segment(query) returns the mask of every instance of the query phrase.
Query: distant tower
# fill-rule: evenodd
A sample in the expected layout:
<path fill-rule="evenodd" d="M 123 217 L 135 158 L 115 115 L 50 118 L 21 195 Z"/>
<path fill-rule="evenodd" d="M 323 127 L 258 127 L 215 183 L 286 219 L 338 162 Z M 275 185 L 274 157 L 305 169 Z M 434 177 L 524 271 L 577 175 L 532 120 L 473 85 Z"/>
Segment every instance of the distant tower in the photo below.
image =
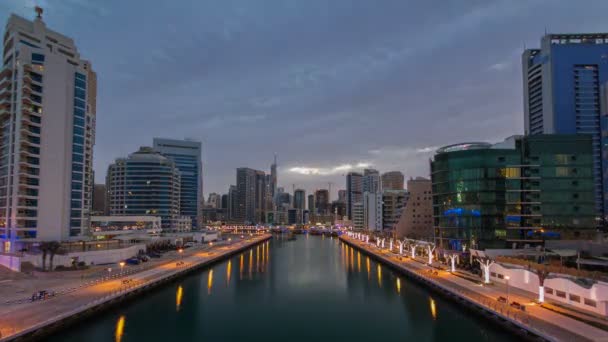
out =
<path fill-rule="evenodd" d="M 276 208 L 276 204 L 277 182 L 277 155 L 275 152 L 274 157 L 274 161 L 272 165 L 271 165 L 270 186 L 269 188 L 273 209 Z"/>

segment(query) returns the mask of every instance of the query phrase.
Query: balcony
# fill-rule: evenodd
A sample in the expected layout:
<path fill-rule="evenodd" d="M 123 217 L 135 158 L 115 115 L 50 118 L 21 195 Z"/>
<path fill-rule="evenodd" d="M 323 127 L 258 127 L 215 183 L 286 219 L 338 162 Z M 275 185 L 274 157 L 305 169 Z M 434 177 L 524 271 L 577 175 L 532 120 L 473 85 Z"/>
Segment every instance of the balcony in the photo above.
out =
<path fill-rule="evenodd" d="M 12 69 L 7 67 L 1 70 L 0 71 L 0 79 L 5 78 L 3 77 L 8 77 L 12 76 Z"/>

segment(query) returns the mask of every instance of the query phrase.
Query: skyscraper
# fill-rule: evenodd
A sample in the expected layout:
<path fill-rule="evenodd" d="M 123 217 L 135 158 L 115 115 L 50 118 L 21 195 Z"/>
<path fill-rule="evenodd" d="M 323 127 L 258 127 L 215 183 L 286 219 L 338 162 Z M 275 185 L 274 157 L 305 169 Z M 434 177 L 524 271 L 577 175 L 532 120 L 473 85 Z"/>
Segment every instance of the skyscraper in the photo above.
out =
<path fill-rule="evenodd" d="M 238 200 L 237 187 L 234 185 L 230 185 L 228 193 L 228 205 L 227 216 L 228 220 L 232 221 L 236 219 L 237 217 Z"/>
<path fill-rule="evenodd" d="M 404 190 L 404 176 L 402 172 L 398 171 L 392 171 L 381 174 L 381 184 L 383 190 Z"/>
<path fill-rule="evenodd" d="M 1 251 L 14 251 L 33 241 L 77 239 L 89 234 L 93 179 L 92 164 L 95 135 L 97 79 L 90 62 L 82 59 L 72 39 L 48 29 L 42 19 L 41 12 L 33 22 L 15 15 L 9 16 L 3 41 L 3 62 L 0 75 L 0 136 L 5 145 L 0 151 L 0 232 Z"/>
<path fill-rule="evenodd" d="M 313 194 L 309 194 L 308 197 L 308 209 L 311 214 L 315 213 L 315 195 Z"/>
<path fill-rule="evenodd" d="M 378 192 L 365 192 L 363 196 L 363 214 L 364 228 L 370 231 L 378 232 L 382 231 L 383 227 L 382 198 L 382 194 Z"/>
<path fill-rule="evenodd" d="M 236 177 L 237 199 L 237 204 L 235 220 L 240 222 L 254 224 L 263 222 L 265 213 L 265 175 L 263 171 L 256 170 L 249 168 L 238 168 Z"/>
<path fill-rule="evenodd" d="M 349 172 L 346 177 L 346 213 L 350 220 L 353 220 L 353 203 L 362 203 L 363 185 L 363 177 L 360 173 L 354 172 Z"/>
<path fill-rule="evenodd" d="M 347 199 L 346 190 L 341 189 L 343 190 L 338 190 L 338 201 L 344 203 L 346 203 L 346 197 Z"/>
<path fill-rule="evenodd" d="M 329 195 L 329 191 L 326 189 L 320 189 L 315 191 L 315 201 L 314 205 L 316 214 L 321 215 L 328 215 L 329 213 L 330 208 Z"/>
<path fill-rule="evenodd" d="M 174 161 L 181 174 L 180 205 L 180 215 L 191 217 L 193 228 L 198 228 L 198 221 L 201 217 L 202 213 L 203 189 L 202 179 L 202 167 L 201 156 L 202 146 L 201 142 L 188 140 L 177 140 L 173 139 L 153 138 L 153 144 L 154 148 L 165 156 Z"/>
<path fill-rule="evenodd" d="M 608 161 L 608 122 L 601 112 L 608 114 L 606 103 L 606 93 L 602 94 L 601 89 L 608 81 L 608 33 L 595 33 L 591 34 L 548 34 L 542 37 L 540 49 L 528 49 L 523 52 L 522 60 L 524 92 L 525 134 L 590 134 L 593 138 L 593 145 L 595 189 L 595 199 L 600 223 L 608 212 Z"/>
<path fill-rule="evenodd" d="M 274 210 L 276 209 L 276 205 L 277 185 L 277 156 L 275 153 L 273 163 L 271 166 L 270 178 L 269 187 L 269 196 L 271 200 L 271 205 L 273 207 L 268 209 Z"/>
<path fill-rule="evenodd" d="M 301 189 L 296 189 L 294 192 L 294 202 L 293 207 L 296 209 L 304 210 L 305 209 L 306 195 L 305 190 Z"/>
<path fill-rule="evenodd" d="M 363 192 L 377 193 L 377 192 L 381 191 L 380 175 L 378 171 L 374 169 L 365 169 L 363 176 Z"/>
<path fill-rule="evenodd" d="M 120 158 L 108 167 L 106 183 L 108 194 L 108 202 L 109 214 L 113 216 L 120 215 L 143 215 L 160 216 L 162 221 L 162 228 L 166 230 L 179 230 L 180 210 L 180 172 L 174 162 L 150 147 L 141 147 L 137 152 L 130 154 L 128 158 Z"/>

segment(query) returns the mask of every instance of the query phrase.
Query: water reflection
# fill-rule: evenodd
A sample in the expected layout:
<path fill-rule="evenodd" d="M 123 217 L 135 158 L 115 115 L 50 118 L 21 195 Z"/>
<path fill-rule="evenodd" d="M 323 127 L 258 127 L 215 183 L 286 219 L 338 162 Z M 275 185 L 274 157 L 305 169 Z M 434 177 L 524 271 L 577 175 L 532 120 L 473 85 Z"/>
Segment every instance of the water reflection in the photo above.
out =
<path fill-rule="evenodd" d="M 400 294 L 401 286 L 400 278 L 397 278 L 396 281 L 397 293 Z"/>
<path fill-rule="evenodd" d="M 357 251 L 357 260 L 358 268 L 358 272 L 361 272 L 361 255 L 359 251 Z"/>
<path fill-rule="evenodd" d="M 429 296 L 430 304 L 431 315 L 433 319 L 434 320 L 438 319 L 437 318 L 437 315 L 435 301 L 430 297 Z"/>
<path fill-rule="evenodd" d="M 231 273 L 231 260 L 229 260 L 227 264 L 226 277 L 227 277 L 226 282 L 226 287 L 228 287 L 230 283 Z"/>
<path fill-rule="evenodd" d="M 252 275 L 253 261 L 253 249 L 251 249 L 249 255 L 249 265 L 248 269 L 249 277 L 250 281 L 252 279 Z"/>
<path fill-rule="evenodd" d="M 125 320 L 125 316 L 123 315 L 121 315 L 118 320 L 116 324 L 115 331 L 115 342 L 121 342 L 124 331 Z"/>
<path fill-rule="evenodd" d="M 244 254 L 241 254 L 240 257 L 240 262 L 239 271 L 240 275 L 239 279 L 242 280 L 244 267 Z"/>
<path fill-rule="evenodd" d="M 207 287 L 208 289 L 208 295 L 212 294 L 211 293 L 211 291 L 213 284 L 213 269 L 212 268 L 209 272 L 208 277 Z"/>
<path fill-rule="evenodd" d="M 179 312 L 181 305 L 183 293 L 183 289 L 181 285 L 179 285 L 176 294 L 176 311 L 178 311 Z"/>
<path fill-rule="evenodd" d="M 368 279 L 369 281 L 371 278 L 371 270 L 370 261 L 369 257 L 366 257 L 366 264 Z"/>
<path fill-rule="evenodd" d="M 382 287 L 382 279 L 381 268 L 380 264 L 377 264 L 377 273 L 378 283 L 379 287 Z"/>

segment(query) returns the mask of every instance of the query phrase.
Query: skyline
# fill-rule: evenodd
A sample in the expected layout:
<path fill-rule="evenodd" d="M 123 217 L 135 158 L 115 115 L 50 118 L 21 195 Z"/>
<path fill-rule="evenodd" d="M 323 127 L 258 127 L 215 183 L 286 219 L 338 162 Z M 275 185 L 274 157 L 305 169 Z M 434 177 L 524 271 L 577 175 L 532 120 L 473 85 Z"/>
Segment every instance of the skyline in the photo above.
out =
<path fill-rule="evenodd" d="M 34 3 L 45 8 L 44 20 L 50 28 L 74 38 L 84 59 L 91 60 L 99 78 L 97 134 L 94 164 L 98 183 L 102 183 L 109 163 L 136 151 L 141 146 L 152 146 L 152 137 L 193 138 L 203 141 L 204 193 L 225 193 L 235 181 L 236 167 L 249 167 L 269 172 L 274 153 L 278 153 L 278 184 L 289 191 L 293 183 L 309 193 L 332 182 L 332 199 L 345 184 L 346 165 L 368 164 L 381 172 L 400 170 L 407 177 L 428 176 L 428 159 L 437 147 L 464 141 L 499 141 L 510 135 L 524 133 L 520 55 L 525 47 L 537 47 L 545 29 L 550 33 L 607 31 L 599 15 L 592 17 L 579 3 L 539 1 L 514 4 L 507 1 L 453 3 L 430 12 L 429 5 L 387 1 L 380 9 L 370 3 L 331 2 L 275 2 L 262 7 L 243 1 L 181 4 L 182 8 L 160 4 L 139 15 L 137 5 L 112 1 L 102 4 L 92 1 L 73 0 L 60 3 L 10 1 L 0 5 L 4 22 L 11 12 L 32 19 Z M 602 2 L 589 1 L 600 14 L 608 5 Z M 539 10 L 545 11 L 543 23 L 536 20 Z M 320 170 L 314 175 L 302 175 L 315 169 Z M 125 35 L 123 40 L 113 39 L 119 34 Z"/>

